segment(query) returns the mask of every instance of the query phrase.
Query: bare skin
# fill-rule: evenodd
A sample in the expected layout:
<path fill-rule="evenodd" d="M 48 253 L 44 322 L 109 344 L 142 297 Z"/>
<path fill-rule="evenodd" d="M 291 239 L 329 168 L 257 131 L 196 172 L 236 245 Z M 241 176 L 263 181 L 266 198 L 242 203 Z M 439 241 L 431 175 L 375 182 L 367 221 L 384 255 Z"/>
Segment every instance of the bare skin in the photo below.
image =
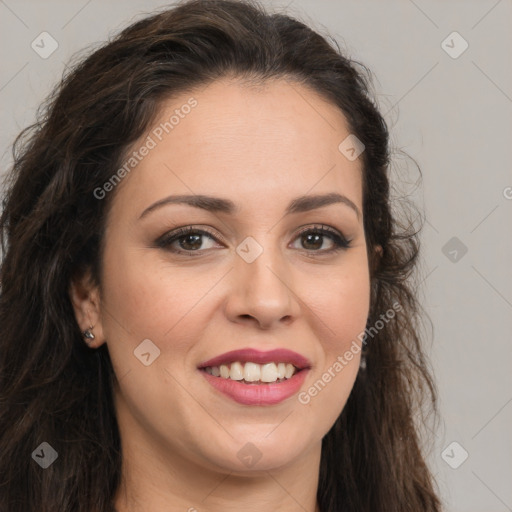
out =
<path fill-rule="evenodd" d="M 342 411 L 359 370 L 359 352 L 307 403 L 300 403 L 297 394 L 275 405 L 243 406 L 213 388 L 197 368 L 201 362 L 228 351 L 248 347 L 264 351 L 284 347 L 306 356 L 313 363 L 300 392 L 307 391 L 351 346 L 365 327 L 370 305 L 370 282 L 362 213 L 362 159 L 348 160 L 337 147 L 350 133 L 340 110 L 301 85 L 280 79 L 255 89 L 227 78 L 165 102 L 160 118 L 132 149 L 137 150 L 151 133 L 157 144 L 117 186 L 107 224 L 101 290 L 89 284 L 86 277 L 72 284 L 71 293 L 78 323 L 84 329 L 94 325 L 92 347 L 107 343 L 119 384 L 114 395 L 123 448 L 123 480 L 114 501 L 118 512 L 208 511 L 218 512 L 274 510 L 320 512 L 316 500 L 322 439 Z M 232 214 L 210 211 L 183 204 L 165 204 L 139 216 L 152 204 L 174 194 L 202 194 L 231 200 L 240 210 Z M 346 203 L 337 202 L 307 211 L 285 214 L 286 207 L 296 196 L 339 193 L 354 203 L 359 213 Z M 160 142 L 152 132 L 192 96 L 198 102 Z M 186 225 L 212 232 L 196 240 L 186 236 L 161 248 L 155 242 L 163 235 Z M 147 367 L 134 354 L 134 350 L 147 338 L 159 348 L 161 354 Z M 263 252 L 249 264 L 235 250 L 249 236 L 263 248 Z M 249 442 L 262 456 L 251 468 L 236 455 Z M 335 240 L 314 228 L 328 227 L 349 240 L 349 247 L 336 249 Z M 309 226 L 311 237 L 298 232 Z"/>

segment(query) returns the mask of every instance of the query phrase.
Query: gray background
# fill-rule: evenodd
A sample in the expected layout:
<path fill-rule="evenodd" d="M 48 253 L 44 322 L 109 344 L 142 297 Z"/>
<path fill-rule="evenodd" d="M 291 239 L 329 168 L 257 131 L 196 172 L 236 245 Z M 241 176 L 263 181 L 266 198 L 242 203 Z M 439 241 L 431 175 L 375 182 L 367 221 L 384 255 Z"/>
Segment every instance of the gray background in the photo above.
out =
<path fill-rule="evenodd" d="M 511 169 L 512 153 L 512 4 L 511 0 L 461 1 L 404 0 L 396 1 L 302 0 L 266 1 L 267 6 L 284 10 L 336 39 L 349 55 L 369 66 L 374 73 L 378 102 L 390 126 L 393 145 L 417 160 L 424 178 L 420 188 L 413 187 L 419 171 L 398 152 L 394 159 L 395 195 L 409 195 L 425 213 L 426 221 L 422 235 L 423 253 L 420 268 L 421 298 L 433 324 L 430 352 L 440 393 L 441 427 L 437 432 L 430 460 L 448 510 L 458 512 L 512 512 L 512 347 L 510 334 L 512 321 L 512 176 Z M 166 3 L 151 0 L 102 2 L 98 0 L 54 1 L 0 0 L 0 53 L 3 70 L 0 79 L 0 173 L 10 166 L 10 146 L 16 134 L 34 119 L 35 110 L 62 73 L 71 55 L 87 46 L 98 43 L 147 12 Z M 60 46 L 53 54 L 44 60 L 30 46 L 44 30 L 51 34 Z M 462 50 L 462 40 L 448 36 L 456 30 L 470 46 L 457 59 L 447 54 Z M 470 455 L 462 464 L 464 450 Z"/>

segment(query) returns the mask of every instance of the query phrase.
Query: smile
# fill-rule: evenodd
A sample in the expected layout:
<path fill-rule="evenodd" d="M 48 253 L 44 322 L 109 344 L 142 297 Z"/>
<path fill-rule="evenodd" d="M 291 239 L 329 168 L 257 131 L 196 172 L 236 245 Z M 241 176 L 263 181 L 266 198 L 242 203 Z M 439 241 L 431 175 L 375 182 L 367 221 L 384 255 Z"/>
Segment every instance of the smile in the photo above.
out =
<path fill-rule="evenodd" d="M 197 367 L 207 381 L 220 393 L 243 405 L 272 405 L 277 404 L 297 393 L 300 389 L 311 367 L 309 360 L 297 353 L 284 349 L 279 349 L 265 352 L 257 351 L 253 349 L 244 349 L 226 353 L 204 362 Z"/>
<path fill-rule="evenodd" d="M 237 361 L 229 365 L 209 366 L 204 369 L 207 373 L 216 377 L 249 383 L 270 383 L 290 379 L 296 373 L 297 369 L 290 363 L 281 362 L 277 363 L 272 362 L 261 365 L 253 362 L 247 362 L 243 364 Z"/>

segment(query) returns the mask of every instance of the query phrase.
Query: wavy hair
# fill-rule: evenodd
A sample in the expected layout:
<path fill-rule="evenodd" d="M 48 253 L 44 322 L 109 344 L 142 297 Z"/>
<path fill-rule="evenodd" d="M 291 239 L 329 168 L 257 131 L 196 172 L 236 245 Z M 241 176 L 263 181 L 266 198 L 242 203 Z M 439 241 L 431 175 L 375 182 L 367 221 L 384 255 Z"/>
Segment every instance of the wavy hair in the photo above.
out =
<path fill-rule="evenodd" d="M 88 269 L 100 285 L 105 219 L 115 191 L 99 201 L 93 191 L 107 181 L 120 166 L 127 148 L 143 135 L 157 115 L 164 99 L 229 75 L 258 84 L 272 78 L 287 78 L 314 90 L 344 114 L 351 132 L 363 142 L 363 214 L 371 283 L 371 303 L 367 326 L 372 327 L 395 302 L 402 307 L 364 346 L 365 368 L 360 370 L 347 403 L 338 419 L 323 439 L 317 499 L 322 512 L 436 512 L 441 509 L 435 483 L 426 463 L 420 428 L 431 412 L 437 413 L 435 386 L 420 334 L 422 311 L 412 280 L 419 253 L 418 232 L 392 212 L 390 192 L 390 155 L 388 127 L 371 94 L 371 71 L 351 59 L 319 33 L 288 15 L 267 12 L 257 1 L 188 0 L 139 20 L 73 64 L 39 110 L 36 122 L 18 135 L 13 146 L 14 163 L 5 178 L 0 228 L 2 255 L 0 278 L 0 512 L 112 512 L 113 499 L 120 482 L 122 452 L 112 393 L 115 377 L 106 344 L 95 350 L 85 346 L 68 293 L 71 281 Z M 45 441 L 58 451 L 58 460 L 43 471 L 32 459 L 32 452 Z M 380 259 L 374 256 L 376 245 L 383 247 Z"/>

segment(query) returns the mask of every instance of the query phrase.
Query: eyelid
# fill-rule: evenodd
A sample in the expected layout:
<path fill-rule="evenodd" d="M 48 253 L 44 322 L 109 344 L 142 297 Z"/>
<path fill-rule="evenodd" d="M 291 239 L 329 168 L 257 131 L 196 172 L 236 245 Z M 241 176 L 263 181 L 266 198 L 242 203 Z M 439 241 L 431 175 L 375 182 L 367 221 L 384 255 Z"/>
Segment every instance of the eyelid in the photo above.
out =
<path fill-rule="evenodd" d="M 175 240 L 190 233 L 204 234 L 208 235 L 213 239 L 217 241 L 221 241 L 222 243 L 227 244 L 227 242 L 222 236 L 215 233 L 206 227 L 201 227 L 198 225 L 188 225 L 173 229 L 165 233 L 155 241 L 156 245 L 160 246 L 165 248 L 170 242 Z M 193 252 L 199 252 L 198 250 Z"/>
<path fill-rule="evenodd" d="M 227 246 L 228 243 L 224 237 L 215 233 L 208 227 L 202 227 L 199 225 L 189 225 L 175 228 L 167 232 L 156 240 L 155 244 L 159 247 L 176 254 L 197 255 L 203 254 L 205 250 L 190 251 L 181 249 L 177 250 L 173 250 L 167 249 L 170 245 L 180 238 L 190 233 L 206 235 L 216 241 L 220 241 Z M 331 254 L 350 247 L 352 239 L 348 239 L 341 230 L 322 224 L 308 224 L 301 227 L 294 237 L 292 243 L 305 233 L 312 232 L 317 232 L 324 236 L 329 236 L 334 245 L 332 249 L 316 250 L 298 249 L 299 251 L 313 255 L 318 256 Z"/>
<path fill-rule="evenodd" d="M 324 224 L 308 224 L 299 228 L 298 233 L 297 231 L 296 237 L 306 232 L 317 230 L 320 231 L 325 231 L 334 235 L 339 236 L 343 238 L 348 241 L 348 240 L 345 236 L 340 230 L 336 229 Z"/>

